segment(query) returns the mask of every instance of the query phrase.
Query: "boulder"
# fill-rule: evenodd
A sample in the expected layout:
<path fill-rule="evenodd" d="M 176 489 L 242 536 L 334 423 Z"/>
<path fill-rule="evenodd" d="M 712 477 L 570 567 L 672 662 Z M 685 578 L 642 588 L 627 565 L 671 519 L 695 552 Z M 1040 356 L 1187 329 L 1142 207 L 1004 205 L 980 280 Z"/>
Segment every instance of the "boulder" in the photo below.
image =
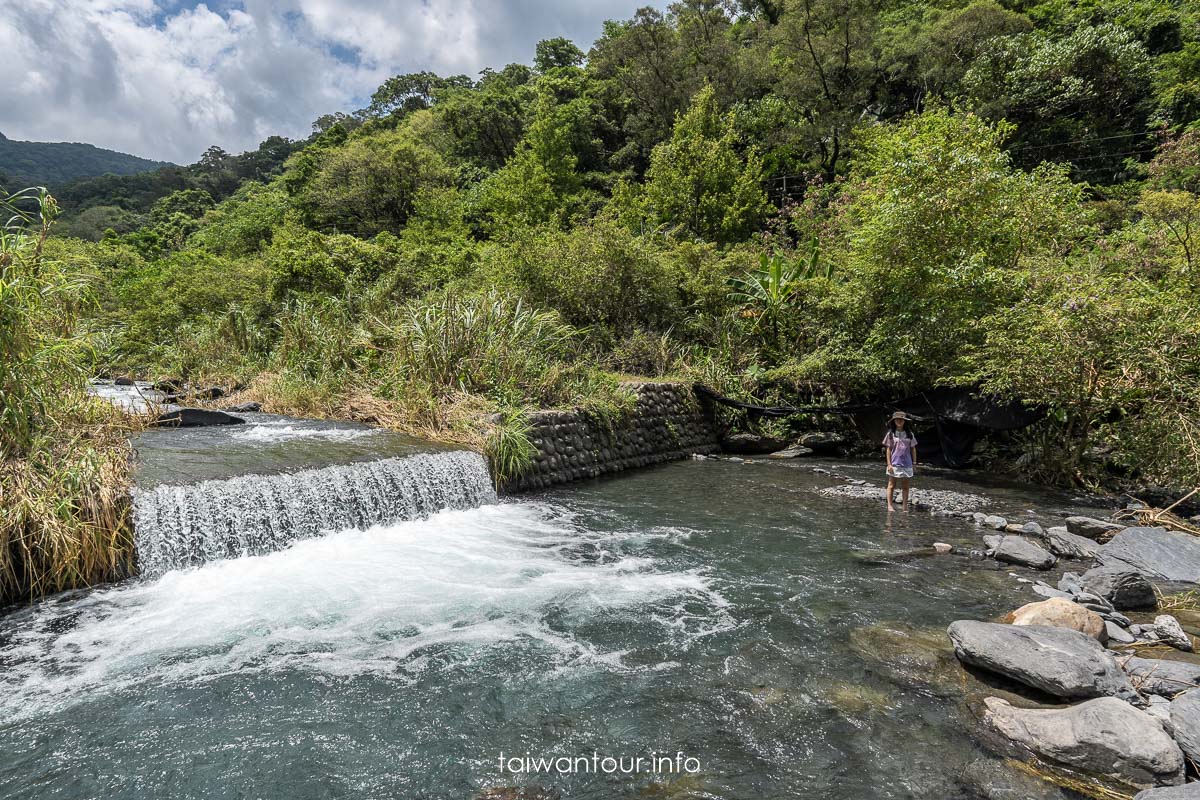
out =
<path fill-rule="evenodd" d="M 1013 535 L 983 537 L 989 549 L 993 551 L 993 557 L 998 561 L 1026 566 L 1041 570 L 1048 569 L 1054 565 L 1056 559 L 1053 555 L 1029 539 Z"/>
<path fill-rule="evenodd" d="M 1045 529 L 1039 523 L 1032 521 L 1022 524 L 1019 529 L 1019 532 L 1023 534 L 1040 538 L 1045 536 Z"/>
<path fill-rule="evenodd" d="M 1170 718 L 1174 731 L 1173 735 L 1187 757 L 1194 762 L 1200 762 L 1200 692 L 1190 691 L 1173 698 L 1170 709 Z"/>
<path fill-rule="evenodd" d="M 1101 566 L 1088 570 L 1079 577 L 1079 584 L 1088 591 L 1106 599 L 1117 609 L 1126 610 L 1153 609 L 1157 606 L 1157 600 L 1152 584 L 1144 575 L 1128 567 L 1116 566 Z"/>
<path fill-rule="evenodd" d="M 1170 698 L 1183 692 L 1200 686 L 1200 664 L 1171 660 L 1143 658 L 1136 656 L 1119 656 L 1117 660 L 1129 676 L 1133 685 L 1141 692 Z"/>
<path fill-rule="evenodd" d="M 1141 791 L 1135 796 L 1133 800 L 1200 800 L 1200 782 L 1189 782 L 1182 785 L 1152 788 Z"/>
<path fill-rule="evenodd" d="M 793 446 L 788 448 L 770 453 L 767 458 L 776 459 L 789 459 L 810 455 L 814 452 L 809 448 L 797 446 Z"/>
<path fill-rule="evenodd" d="M 798 445 L 820 454 L 838 454 L 846 443 L 846 438 L 841 434 L 834 432 L 813 432 L 802 435 L 797 442 Z"/>
<path fill-rule="evenodd" d="M 1068 532 L 1094 540 L 1106 534 L 1118 532 L 1123 528 L 1120 524 L 1085 516 L 1070 516 L 1065 521 Z"/>
<path fill-rule="evenodd" d="M 990 697 L 985 700 L 986 709 L 984 720 L 990 727 L 1044 759 L 1073 768 L 1104 775 L 1140 788 L 1158 785 L 1178 785 L 1184 781 L 1184 758 L 1180 748 L 1153 717 L 1116 698 L 1101 697 L 1063 709 L 1021 709 L 1000 698 Z"/>
<path fill-rule="evenodd" d="M 259 402 L 251 401 L 228 406 L 222 410 L 231 413 L 252 413 L 261 411 L 261 405 Z"/>
<path fill-rule="evenodd" d="M 113 385 L 117 386 L 128 387 L 135 386 L 135 381 L 131 378 L 127 376 L 118 376 L 113 381 Z"/>
<path fill-rule="evenodd" d="M 964 620 L 950 624 L 948 631 L 956 655 L 963 663 L 1001 675 L 1056 697 L 1081 698 L 1112 696 L 1135 700 L 1136 695 L 1128 678 L 1115 659 L 1096 639 L 1077 631 L 1064 628 L 1028 625 L 1020 626 Z"/>
<path fill-rule="evenodd" d="M 768 454 L 786 448 L 788 443 L 783 440 L 752 433 L 737 433 L 727 437 L 720 443 L 724 452 L 741 455 L 753 455 Z"/>
<path fill-rule="evenodd" d="M 1122 567 L 1136 571 L 1151 579 L 1195 586 L 1200 585 L 1200 538 L 1189 534 L 1157 527 L 1131 527 L 1123 530 L 1101 548 L 1097 555 L 1097 560 L 1101 566 Z"/>
<path fill-rule="evenodd" d="M 1012 625 L 1035 625 L 1065 628 L 1081 632 L 1101 642 L 1107 641 L 1105 621 L 1097 614 L 1069 600 L 1058 598 L 1053 598 L 1027 604 L 1013 612 L 1011 621 Z"/>
<path fill-rule="evenodd" d="M 1173 615 L 1160 615 L 1155 618 L 1153 626 L 1155 635 L 1162 641 L 1177 649 L 1187 652 L 1193 652 L 1194 648 L 1191 638 L 1185 633 L 1180 623 Z"/>
<path fill-rule="evenodd" d="M 159 416 L 155 424 L 160 426 L 179 427 L 196 427 L 239 424 L 243 424 L 245 420 L 221 411 L 207 409 L 180 407 L 169 411 Z"/>
<path fill-rule="evenodd" d="M 984 527 L 988 527 L 998 531 L 1003 531 L 1008 525 L 1006 518 L 998 515 L 986 515 L 981 523 Z"/>
<path fill-rule="evenodd" d="M 1098 551 L 1100 546 L 1090 539 L 1069 532 L 1067 528 L 1058 525 L 1045 530 L 1042 536 L 1049 551 L 1058 556 L 1070 559 L 1093 559 Z"/>

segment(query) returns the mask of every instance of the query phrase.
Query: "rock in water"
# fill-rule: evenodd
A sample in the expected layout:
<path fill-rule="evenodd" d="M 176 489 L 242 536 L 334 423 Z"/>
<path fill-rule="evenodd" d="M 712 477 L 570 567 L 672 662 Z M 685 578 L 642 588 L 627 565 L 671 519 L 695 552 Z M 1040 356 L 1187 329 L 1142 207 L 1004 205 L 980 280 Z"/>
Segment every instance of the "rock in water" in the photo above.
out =
<path fill-rule="evenodd" d="M 1159 639 L 1177 649 L 1187 652 L 1193 652 L 1194 647 L 1190 638 L 1184 631 L 1180 623 L 1173 615 L 1158 615 L 1154 622 L 1154 631 Z"/>
<path fill-rule="evenodd" d="M 835 432 L 814 432 L 805 434 L 799 438 L 797 444 L 802 447 L 821 454 L 832 455 L 839 453 L 846 442 L 845 436 Z"/>
<path fill-rule="evenodd" d="M 1196 585 L 1200 585 L 1200 538 L 1189 534 L 1157 527 L 1132 527 L 1124 529 L 1100 550 L 1096 557 L 1101 566 L 1122 567 L 1139 572 L 1152 580 L 1159 580 Z"/>
<path fill-rule="evenodd" d="M 1124 610 L 1152 609 L 1156 607 L 1157 600 L 1152 584 L 1144 575 L 1130 568 L 1122 566 L 1103 566 L 1087 570 L 1079 579 L 1080 585 L 1088 591 L 1106 599 L 1117 609 Z"/>
<path fill-rule="evenodd" d="M 1135 637 L 1126 629 L 1118 624 L 1109 620 L 1104 620 L 1109 641 L 1121 644 L 1131 644 L 1135 641 Z"/>
<path fill-rule="evenodd" d="M 229 406 L 221 410 L 233 413 L 249 413 L 261 411 L 261 403 L 254 401 L 250 401 Z"/>
<path fill-rule="evenodd" d="M 964 620 L 950 624 L 948 631 L 956 655 L 963 663 L 999 674 L 1054 696 L 1065 698 L 1083 698 L 1107 696 L 1135 699 L 1136 695 L 1128 678 L 1114 658 L 1094 638 L 1072 629 L 1040 626 L 1020 626 Z"/>
<path fill-rule="evenodd" d="M 729 436 L 721 442 L 723 452 L 741 455 L 759 455 L 766 454 L 786 448 L 788 443 L 783 440 L 751 433 L 738 433 Z"/>
<path fill-rule="evenodd" d="M 1108 533 L 1114 533 L 1121 530 L 1123 526 L 1116 523 L 1084 516 L 1070 516 L 1065 521 L 1068 532 L 1094 540 Z"/>
<path fill-rule="evenodd" d="M 1000 733 L 1045 759 L 1074 768 L 1105 775 L 1141 788 L 1158 785 L 1178 785 L 1184 781 L 1184 759 L 1179 747 L 1154 718 L 1122 701 L 1111 697 L 1098 698 L 1064 709 L 1019 709 L 1002 699 L 990 696 L 986 701 L 985 722 Z"/>
<path fill-rule="evenodd" d="M 155 423 L 160 426 L 181 427 L 196 427 L 237 424 L 244 424 L 243 419 L 221 411 L 206 409 L 182 407 L 169 411 L 159 416 Z"/>
<path fill-rule="evenodd" d="M 1149 659 L 1136 656 L 1119 656 L 1118 661 L 1129 676 L 1134 686 L 1142 693 L 1158 695 L 1169 698 L 1200 686 L 1200 664 L 1162 659 Z"/>
<path fill-rule="evenodd" d="M 984 518 L 982 525 L 985 527 L 989 527 L 995 530 L 1000 531 L 1004 530 L 1008 524 L 1006 518 L 996 515 L 989 515 Z"/>
<path fill-rule="evenodd" d="M 1147 789 L 1140 792 L 1135 796 L 1133 800 L 1200 800 L 1200 782 L 1189 782 L 1182 785 Z"/>
<path fill-rule="evenodd" d="M 770 453 L 767 457 L 773 459 L 789 459 L 810 455 L 814 452 L 809 448 L 798 446 L 794 446 L 786 449 Z"/>
<path fill-rule="evenodd" d="M 1171 703 L 1170 714 L 1171 723 L 1174 728 L 1174 737 L 1188 758 L 1194 762 L 1200 762 L 1200 691 L 1189 691 L 1175 698 Z"/>
<path fill-rule="evenodd" d="M 1054 565 L 1056 559 L 1053 555 L 1032 541 L 1023 537 L 1012 535 L 1003 536 L 988 536 L 984 538 L 995 559 L 1002 562 L 1021 565 L 1041 570 L 1048 569 Z"/>
<path fill-rule="evenodd" d="M 1049 550 L 1057 556 L 1073 559 L 1090 559 L 1094 558 L 1100 547 L 1096 542 L 1085 537 L 1070 533 L 1067 528 L 1059 526 L 1050 528 L 1044 531 L 1043 537 Z"/>
<path fill-rule="evenodd" d="M 1058 598 L 1053 598 L 1042 601 L 1030 603 L 1013 612 L 1011 625 L 1033 625 L 1065 628 L 1081 632 L 1101 642 L 1107 641 L 1105 621 L 1096 613 L 1087 609 L 1072 601 Z"/>

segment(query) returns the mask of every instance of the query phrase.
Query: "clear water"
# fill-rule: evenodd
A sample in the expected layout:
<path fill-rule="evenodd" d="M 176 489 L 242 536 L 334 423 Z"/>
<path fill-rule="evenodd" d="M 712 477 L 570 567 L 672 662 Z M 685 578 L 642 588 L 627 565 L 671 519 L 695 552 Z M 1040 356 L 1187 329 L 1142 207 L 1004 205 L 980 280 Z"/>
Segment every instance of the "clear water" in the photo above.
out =
<path fill-rule="evenodd" d="M 977 545 L 979 532 L 959 521 L 898 514 L 890 523 L 878 505 L 819 497 L 814 490 L 831 482 L 803 466 L 682 462 L 545 494 L 362 531 L 349 530 L 299 542 L 279 553 L 224 561 L 98 591 L 62 597 L 0 618 L 0 798 L 471 798 L 491 787 L 541 786 L 571 798 L 962 798 L 958 775 L 979 753 L 966 735 L 953 691 L 909 679 L 912 665 L 885 646 L 896 638 L 937 632 L 957 617 L 989 617 L 1028 599 L 1005 572 L 981 570 L 967 559 L 887 557 L 938 540 Z M 499 768 L 500 755 L 626 757 L 684 753 L 693 775 L 594 773 L 514 775 Z M 1004 489 L 1000 509 L 1026 507 L 1039 498 Z"/>

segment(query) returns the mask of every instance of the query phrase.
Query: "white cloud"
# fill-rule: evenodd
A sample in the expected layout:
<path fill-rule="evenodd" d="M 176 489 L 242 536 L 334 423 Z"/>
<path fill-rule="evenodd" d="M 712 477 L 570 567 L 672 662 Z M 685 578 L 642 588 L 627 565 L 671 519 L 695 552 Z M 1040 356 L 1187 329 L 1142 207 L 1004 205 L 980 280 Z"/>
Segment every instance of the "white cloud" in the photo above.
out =
<path fill-rule="evenodd" d="M 0 42 L 5 42 L 5 68 L 25 79 L 0 82 L 0 130 L 11 139 L 82 141 L 143 156 L 189 164 L 211 143 L 235 152 L 251 148 L 268 135 L 306 136 L 312 120 L 324 113 L 355 108 L 390 74 L 428 68 L 443 74 L 472 73 L 513 61 L 530 62 L 536 40 L 566 34 L 586 50 L 606 18 L 628 17 L 639 4 L 634 0 L 598 0 L 573 4 L 542 0 L 246 0 L 235 4 L 222 0 L 182 8 L 167 0 L 0 0 Z"/>

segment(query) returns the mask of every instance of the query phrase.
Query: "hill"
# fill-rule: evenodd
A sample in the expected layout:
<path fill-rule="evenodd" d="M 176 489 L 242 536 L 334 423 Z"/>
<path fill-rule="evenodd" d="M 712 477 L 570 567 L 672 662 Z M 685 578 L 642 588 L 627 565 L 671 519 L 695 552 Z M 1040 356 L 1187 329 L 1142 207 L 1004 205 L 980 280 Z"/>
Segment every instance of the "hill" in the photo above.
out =
<path fill-rule="evenodd" d="M 157 169 L 168 164 L 97 147 L 91 144 L 67 142 L 39 142 L 10 140 L 0 132 L 0 177 L 0 184 L 10 190 L 32 185 L 55 186 L 78 178 L 108 174 L 128 175 Z"/>

